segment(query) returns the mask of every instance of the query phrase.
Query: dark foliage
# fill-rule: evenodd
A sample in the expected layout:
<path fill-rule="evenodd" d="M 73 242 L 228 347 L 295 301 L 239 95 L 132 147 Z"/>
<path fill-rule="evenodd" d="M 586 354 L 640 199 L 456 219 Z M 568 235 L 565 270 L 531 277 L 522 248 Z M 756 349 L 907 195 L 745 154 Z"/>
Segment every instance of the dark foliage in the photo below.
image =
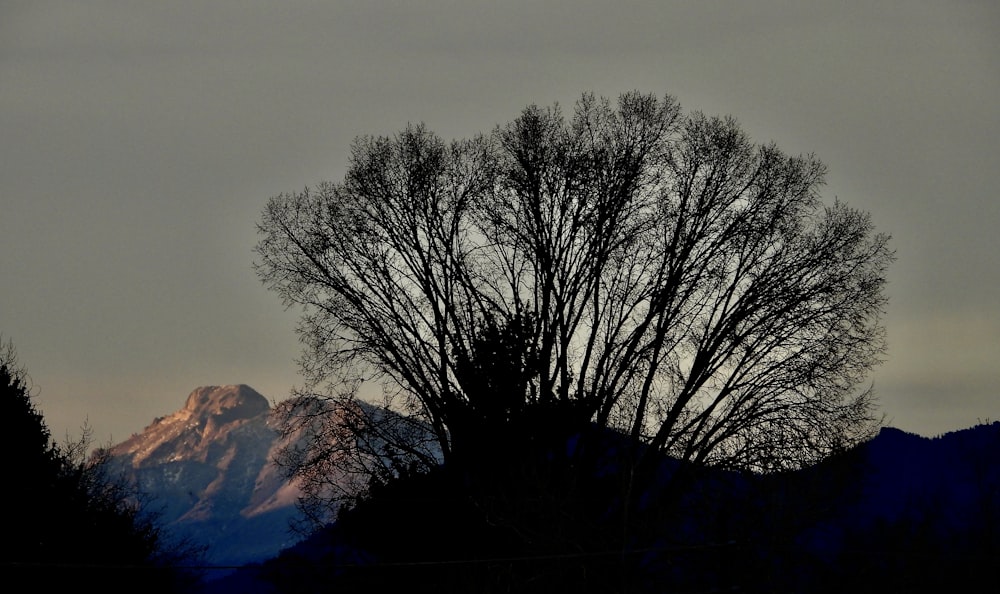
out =
<path fill-rule="evenodd" d="M 932 440 L 885 429 L 879 437 L 803 470 L 769 475 L 724 472 L 662 459 L 653 477 L 633 477 L 634 444 L 622 435 L 593 426 L 583 433 L 536 443 L 531 449 L 497 450 L 472 467 L 453 464 L 374 486 L 364 500 L 342 512 L 338 521 L 254 572 L 279 592 L 370 592 L 374 591 L 443 592 L 935 592 L 973 589 L 1000 551 L 1000 462 L 1000 423 Z M 622 505 L 623 495 L 640 482 L 649 486 L 633 497 L 633 507 Z"/>
<path fill-rule="evenodd" d="M 364 500 L 342 512 L 337 522 L 265 567 L 264 573 L 282 592 L 345 591 L 387 591 L 401 587 L 411 592 L 659 592 L 664 586 L 721 587 L 732 583 L 745 564 L 745 543 L 733 542 L 731 530 L 739 523 L 749 482 L 738 473 L 704 473 L 695 467 L 666 460 L 646 481 L 632 475 L 638 453 L 627 436 L 592 425 L 586 431 L 567 436 L 535 439 L 529 447 L 497 449 L 469 465 L 453 461 L 434 469 L 373 486 Z M 641 483 L 655 486 L 634 498 L 635 508 L 628 507 L 629 489 Z M 524 427 L 526 433 L 543 434 Z"/>
<path fill-rule="evenodd" d="M 2 561 L 8 581 L 42 591 L 72 585 L 95 584 L 104 592 L 188 592 L 197 582 L 195 575 L 181 569 L 180 564 L 196 561 L 198 550 L 182 542 L 172 542 L 160 525 L 149 501 L 124 480 L 111 473 L 107 456 L 99 452 L 87 459 L 89 436 L 87 430 L 79 441 L 60 447 L 54 442 L 42 416 L 34 404 L 27 375 L 18 365 L 12 344 L 5 343 L 0 358 L 0 450 L 7 454 L 5 473 L 9 481 L 1 492 L 7 517 L 2 533 Z"/>

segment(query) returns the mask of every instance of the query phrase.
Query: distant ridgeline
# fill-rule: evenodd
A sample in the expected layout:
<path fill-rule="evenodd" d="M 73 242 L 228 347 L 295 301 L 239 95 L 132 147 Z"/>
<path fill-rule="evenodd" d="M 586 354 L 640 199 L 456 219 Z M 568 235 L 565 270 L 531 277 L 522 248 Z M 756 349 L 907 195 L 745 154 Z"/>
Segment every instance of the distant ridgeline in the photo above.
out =
<path fill-rule="evenodd" d="M 887 427 L 873 440 L 808 469 L 765 477 L 701 469 L 689 475 L 682 492 L 670 489 L 679 465 L 664 459 L 658 486 L 638 495 L 627 519 L 611 511 L 627 477 L 618 455 L 627 438 L 600 428 L 532 453 L 497 444 L 496 455 L 460 472 L 443 468 L 388 485 L 343 515 L 340 522 L 301 542 L 289 529 L 301 490 L 271 461 L 276 451 L 299 436 L 279 437 L 276 412 L 264 397 L 246 385 L 196 388 L 180 411 L 154 421 L 144 431 L 113 447 L 112 454 L 165 511 L 164 521 L 179 534 L 209 546 L 208 559 L 218 565 L 264 564 L 211 583 L 221 591 L 237 585 L 245 592 L 260 574 L 273 581 L 316 579 L 315 591 L 336 586 L 406 587 L 408 591 L 456 591 L 489 583 L 528 592 L 556 578 L 567 588 L 584 575 L 590 591 L 619 588 L 624 578 L 633 590 L 729 588 L 756 590 L 828 592 L 951 588 L 983 573 L 1000 554 L 1000 422 L 928 439 Z"/>
<path fill-rule="evenodd" d="M 405 588 L 407 592 L 512 591 L 525 592 L 578 591 L 596 592 L 627 591 L 910 592 L 970 590 L 1000 556 L 1000 422 L 928 439 L 887 427 L 875 439 L 805 470 L 765 476 L 692 469 L 681 491 L 673 490 L 671 479 L 684 473 L 676 462 L 663 460 L 659 485 L 639 495 L 627 518 L 613 511 L 626 477 L 617 454 L 625 439 L 596 428 L 597 437 L 573 438 L 534 457 L 511 451 L 493 458 L 480 469 L 457 473 L 446 468 L 391 484 L 340 517 L 339 521 L 259 567 L 230 576 L 231 584 L 248 591 L 255 578 L 305 591 Z"/>

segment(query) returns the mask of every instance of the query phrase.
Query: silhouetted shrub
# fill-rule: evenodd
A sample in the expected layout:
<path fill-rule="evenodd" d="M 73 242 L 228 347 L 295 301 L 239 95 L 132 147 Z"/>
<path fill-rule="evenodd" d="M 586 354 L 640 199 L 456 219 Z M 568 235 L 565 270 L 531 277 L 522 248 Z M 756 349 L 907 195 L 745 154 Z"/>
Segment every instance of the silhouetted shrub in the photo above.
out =
<path fill-rule="evenodd" d="M 181 542 L 172 542 L 161 526 L 148 501 L 131 484 L 111 473 L 106 457 L 99 452 L 88 460 L 89 432 L 86 428 L 79 441 L 60 447 L 55 442 L 32 398 L 28 376 L 18 365 L 13 347 L 9 342 L 0 347 L 0 451 L 5 452 L 5 487 L 0 491 L 6 516 L 2 533 L 2 561 L 8 582 L 42 591 L 74 585 L 95 584 L 104 592 L 190 592 L 197 582 L 195 574 L 182 570 L 179 565 L 196 560 L 198 550 Z"/>

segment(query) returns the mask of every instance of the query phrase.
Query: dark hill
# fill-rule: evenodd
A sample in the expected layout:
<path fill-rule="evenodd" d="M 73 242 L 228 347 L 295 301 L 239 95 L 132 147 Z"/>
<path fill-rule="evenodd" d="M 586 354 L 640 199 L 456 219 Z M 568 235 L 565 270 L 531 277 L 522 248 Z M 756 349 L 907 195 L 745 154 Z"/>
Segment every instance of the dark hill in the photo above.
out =
<path fill-rule="evenodd" d="M 876 438 L 813 467 L 779 475 L 757 476 L 682 467 L 665 459 L 656 477 L 625 505 L 630 484 L 622 439 L 601 431 L 552 444 L 533 452 L 506 451 L 479 468 L 441 468 L 376 489 L 368 500 L 343 513 L 339 521 L 254 571 L 279 584 L 309 592 L 336 586 L 346 591 L 403 588 L 408 592 L 512 591 L 641 592 L 685 591 L 804 592 L 893 592 L 954 591 L 972 587 L 1000 554 L 1000 424 L 994 423 L 930 439 L 886 428 Z"/>

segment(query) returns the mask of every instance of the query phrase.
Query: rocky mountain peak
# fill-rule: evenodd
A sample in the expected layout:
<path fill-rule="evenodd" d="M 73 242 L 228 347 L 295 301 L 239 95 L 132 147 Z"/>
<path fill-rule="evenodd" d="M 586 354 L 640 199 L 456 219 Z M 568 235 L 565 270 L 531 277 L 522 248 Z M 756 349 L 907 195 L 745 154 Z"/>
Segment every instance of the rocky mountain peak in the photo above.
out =
<path fill-rule="evenodd" d="M 200 387 L 191 392 L 185 403 L 184 410 L 197 417 L 210 416 L 223 416 L 229 419 L 246 418 L 251 418 L 268 411 L 270 407 L 266 398 L 247 385 L 241 385 L 211 386 Z"/>
<path fill-rule="evenodd" d="M 142 432 L 111 448 L 112 455 L 129 459 L 132 466 L 155 465 L 178 460 L 198 460 L 202 462 L 217 460 L 223 452 L 231 450 L 245 435 L 259 433 L 270 434 L 274 432 L 267 427 L 270 405 L 268 400 L 248 385 L 200 386 L 190 393 L 183 408 L 170 415 L 158 418 Z"/>
<path fill-rule="evenodd" d="M 280 547 L 290 545 L 289 522 L 297 513 L 295 504 L 300 494 L 299 487 L 271 462 L 275 454 L 285 443 L 275 425 L 269 400 L 246 384 L 198 387 L 189 394 L 182 408 L 171 414 L 157 418 L 141 432 L 110 448 L 109 452 L 122 469 L 144 492 L 156 495 L 162 507 L 162 521 L 183 535 L 197 533 L 201 542 L 211 543 L 213 560 L 224 563 L 242 563 L 252 558 L 275 554 Z"/>
<path fill-rule="evenodd" d="M 295 505 L 302 493 L 299 482 L 287 476 L 287 470 L 274 462 L 279 453 L 290 447 L 325 447 L 324 440 L 314 441 L 315 432 L 324 430 L 323 414 L 341 414 L 321 398 L 299 397 L 278 402 L 272 410 L 269 400 L 245 384 L 197 387 L 187 397 L 183 407 L 173 413 L 153 420 L 143 431 L 108 449 L 114 461 L 144 492 L 155 496 L 162 507 L 162 521 L 179 535 L 210 546 L 210 560 L 223 566 L 265 560 L 297 539 L 289 530 L 290 522 L 303 520 Z M 360 402 L 358 407 L 371 422 L 394 422 L 394 413 Z M 307 415 L 314 422 L 298 424 L 299 414 Z M 330 445 L 337 435 L 328 435 Z"/>

